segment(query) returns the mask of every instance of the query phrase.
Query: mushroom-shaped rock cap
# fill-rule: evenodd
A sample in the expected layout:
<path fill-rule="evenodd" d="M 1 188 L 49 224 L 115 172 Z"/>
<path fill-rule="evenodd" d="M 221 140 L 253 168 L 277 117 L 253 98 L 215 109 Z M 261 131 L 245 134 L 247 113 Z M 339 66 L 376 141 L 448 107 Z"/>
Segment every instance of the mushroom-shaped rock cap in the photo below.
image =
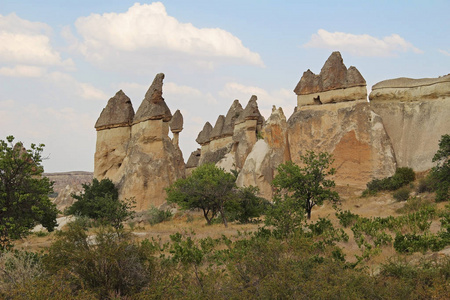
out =
<path fill-rule="evenodd" d="M 135 115 L 133 122 L 135 124 L 144 121 L 149 120 L 153 120 L 162 119 L 166 122 L 171 120 L 172 115 L 162 96 L 162 89 L 164 76 L 163 72 L 156 75 L 154 80 L 152 84 L 145 95 L 145 97 Z"/>
<path fill-rule="evenodd" d="M 219 138 L 222 136 L 222 133 L 225 121 L 225 116 L 221 115 L 219 115 L 219 116 L 212 131 L 211 132 L 210 136 L 210 140 L 214 139 Z"/>
<path fill-rule="evenodd" d="M 204 126 L 202 131 L 199 134 L 196 140 L 196 141 L 198 144 L 202 145 L 209 142 L 212 129 L 213 129 L 210 123 L 208 122 L 206 122 Z"/>
<path fill-rule="evenodd" d="M 347 69 L 343 62 L 341 54 L 337 51 L 332 53 L 325 63 L 321 70 L 320 75 L 322 82 L 322 90 L 325 91 L 340 88 L 346 87 L 346 81 Z"/>
<path fill-rule="evenodd" d="M 340 53 L 337 51 L 332 53 L 323 66 L 319 75 L 316 75 L 308 69 L 303 75 L 301 79 L 293 91 L 298 95 L 304 95 L 328 91 L 338 89 L 359 86 L 365 86 L 366 82 L 358 70 L 352 65 L 348 70 L 344 64 Z"/>
<path fill-rule="evenodd" d="M 201 150 L 199 148 L 191 153 L 189 158 L 186 164 L 186 168 L 190 168 L 197 167 L 200 159 L 201 154 Z"/>
<path fill-rule="evenodd" d="M 183 128 L 183 117 L 180 111 L 181 110 L 176 110 L 170 122 L 170 128 L 173 134 L 174 133 L 181 132 Z"/>
<path fill-rule="evenodd" d="M 234 100 L 234 101 L 229 110 L 225 118 L 225 122 L 222 131 L 222 135 L 229 136 L 233 135 L 234 130 L 234 126 L 236 121 L 242 113 L 243 109 L 239 101 L 240 100 Z"/>
<path fill-rule="evenodd" d="M 242 122 L 246 120 L 258 120 L 258 123 L 262 123 L 264 119 L 260 113 L 257 103 L 257 96 L 253 95 L 252 95 L 248 103 L 243 112 L 239 118 L 240 119 L 236 122 L 238 123 Z"/>
<path fill-rule="evenodd" d="M 129 97 L 121 90 L 116 93 L 114 97 L 110 98 L 106 107 L 102 111 L 94 127 L 98 130 L 106 129 L 116 127 L 129 126 L 132 122 L 135 113 L 133 107 Z"/>

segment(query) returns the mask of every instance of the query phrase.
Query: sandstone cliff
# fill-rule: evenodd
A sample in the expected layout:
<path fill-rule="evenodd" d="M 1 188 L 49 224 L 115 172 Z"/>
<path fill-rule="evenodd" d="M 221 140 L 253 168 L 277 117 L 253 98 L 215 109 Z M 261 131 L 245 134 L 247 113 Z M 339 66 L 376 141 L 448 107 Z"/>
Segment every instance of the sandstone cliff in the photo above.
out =
<path fill-rule="evenodd" d="M 383 123 L 390 138 L 396 156 L 396 160 L 399 167 L 409 167 L 417 171 L 424 171 L 433 167 L 432 159 L 438 148 L 438 143 L 442 135 L 450 133 L 450 75 L 437 78 L 415 79 L 401 78 L 383 81 L 373 86 L 372 91 L 369 97 L 372 110 L 381 116 Z"/>

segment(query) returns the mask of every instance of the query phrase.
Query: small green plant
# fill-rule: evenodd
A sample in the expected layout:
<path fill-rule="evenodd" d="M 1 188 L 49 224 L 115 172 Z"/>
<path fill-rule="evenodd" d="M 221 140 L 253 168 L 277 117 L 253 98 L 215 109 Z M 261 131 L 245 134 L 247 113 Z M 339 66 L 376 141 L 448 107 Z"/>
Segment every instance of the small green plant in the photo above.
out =
<path fill-rule="evenodd" d="M 433 179 L 430 175 L 420 180 L 418 185 L 417 190 L 418 193 L 433 192 L 434 190 L 434 181 Z"/>
<path fill-rule="evenodd" d="M 35 236 L 40 237 L 45 237 L 49 235 L 51 233 L 44 231 L 38 231 L 34 233 Z"/>
<path fill-rule="evenodd" d="M 363 197 L 374 195 L 379 191 L 394 191 L 410 183 L 415 180 L 415 175 L 414 171 L 410 168 L 404 167 L 400 167 L 402 168 L 398 168 L 393 176 L 380 179 L 375 179 L 371 181 L 367 184 L 367 189 L 363 193 Z"/>
<path fill-rule="evenodd" d="M 407 201 L 403 207 L 396 210 L 397 213 L 403 213 L 401 214 L 416 212 L 422 209 L 428 208 L 429 207 L 433 207 L 434 205 L 431 201 L 425 200 L 419 197 L 412 197 L 406 200 Z"/>
<path fill-rule="evenodd" d="M 410 194 L 410 190 L 409 187 L 405 186 L 392 193 L 395 200 L 400 201 L 405 201 L 409 198 Z"/>
<path fill-rule="evenodd" d="M 171 211 L 169 209 L 163 210 L 159 209 L 154 206 L 153 206 L 147 211 L 146 215 L 146 219 L 150 225 L 154 225 L 171 219 L 173 215 Z"/>
<path fill-rule="evenodd" d="M 346 228 L 352 225 L 358 220 L 359 216 L 356 214 L 351 213 L 349 210 L 345 210 L 347 211 L 339 211 L 335 213 L 336 217 L 339 219 L 339 223 L 344 227 Z"/>

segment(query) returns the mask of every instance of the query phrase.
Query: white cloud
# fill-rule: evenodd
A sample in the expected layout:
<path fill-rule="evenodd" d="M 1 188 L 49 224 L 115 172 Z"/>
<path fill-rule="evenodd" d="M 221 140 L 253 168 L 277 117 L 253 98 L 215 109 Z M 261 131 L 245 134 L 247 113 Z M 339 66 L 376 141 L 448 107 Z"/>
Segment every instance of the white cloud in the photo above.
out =
<path fill-rule="evenodd" d="M 20 18 L 14 14 L 4 16 L 0 15 L 0 63 L 11 65 L 17 64 L 22 65 L 51 66 L 62 67 L 71 70 L 75 67 L 73 60 L 69 59 L 63 60 L 59 52 L 53 49 L 50 43 L 51 28 L 46 24 L 39 22 L 32 22 Z M 24 73 L 24 66 L 17 66 L 8 71 L 4 69 L 2 75 L 17 76 L 22 76 L 30 77 L 30 68 Z M 37 73 L 37 69 L 33 69 L 32 75 Z"/>
<path fill-rule="evenodd" d="M 80 51 L 91 61 L 98 63 L 120 59 L 126 61 L 131 60 L 131 56 L 139 54 L 142 59 L 149 60 L 149 54 L 154 54 L 153 60 L 172 60 L 175 52 L 176 56 L 184 55 L 194 59 L 194 63 L 210 68 L 212 62 L 217 62 L 223 59 L 229 59 L 248 64 L 263 66 L 260 55 L 243 46 L 242 41 L 231 33 L 219 28 L 198 28 L 190 23 L 182 23 L 173 17 L 168 15 L 163 4 L 159 2 L 149 4 L 142 4 L 136 3 L 124 13 L 117 13 L 91 14 L 90 16 L 78 18 L 75 24 L 77 31 L 82 38 L 82 42 L 73 41 L 72 34 L 65 29 L 63 33 L 66 38 L 74 43 L 78 43 Z"/>
<path fill-rule="evenodd" d="M 450 56 L 450 52 L 449 51 L 441 50 L 443 49 L 438 49 L 439 52 L 447 56 Z"/>
<path fill-rule="evenodd" d="M 397 34 L 393 34 L 380 39 L 366 34 L 358 35 L 341 32 L 336 32 L 332 33 L 320 28 L 317 33 L 312 35 L 311 40 L 304 44 L 304 47 L 311 48 L 322 48 L 334 50 L 345 51 L 357 56 L 392 56 L 399 52 L 413 51 L 414 53 L 421 54 L 423 51 L 415 47 Z"/>
<path fill-rule="evenodd" d="M 230 82 L 225 85 L 223 89 L 219 93 L 220 96 L 227 99 L 239 99 L 242 106 L 245 107 L 252 94 L 258 96 L 258 106 L 261 113 L 267 119 L 270 115 L 272 110 L 272 106 L 282 107 L 287 119 L 292 114 L 296 105 L 296 98 L 294 93 L 286 89 L 281 89 L 272 91 L 268 91 L 260 87 L 243 85 L 235 82 Z"/>
<path fill-rule="evenodd" d="M 0 70 L 0 75 L 4 76 L 13 77 L 40 77 L 44 75 L 45 73 L 45 69 L 41 67 L 36 66 L 22 65 L 17 65 L 11 68 L 7 67 L 1 67 Z"/>

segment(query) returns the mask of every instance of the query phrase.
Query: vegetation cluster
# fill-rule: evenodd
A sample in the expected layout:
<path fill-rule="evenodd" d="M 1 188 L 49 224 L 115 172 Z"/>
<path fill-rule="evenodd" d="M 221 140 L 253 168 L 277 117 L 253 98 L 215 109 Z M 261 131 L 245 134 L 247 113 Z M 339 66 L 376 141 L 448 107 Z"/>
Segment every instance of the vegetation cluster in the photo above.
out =
<path fill-rule="evenodd" d="M 428 201 L 416 196 L 407 198 L 397 217 L 364 217 L 339 207 L 340 199 L 329 176 L 336 172 L 331 168 L 332 158 L 329 154 L 308 152 L 302 158 L 302 167 L 290 162 L 280 165 L 273 183 L 275 194 L 272 204 L 262 201 L 255 187 L 237 188 L 235 184 L 236 176 L 212 165 L 204 165 L 196 169 L 190 177 L 177 181 L 167 190 L 168 201 L 185 210 L 200 210 L 208 225 L 218 221 L 226 226 L 230 222 L 259 222 L 259 230 L 229 236 L 197 238 L 195 231 L 184 231 L 170 235 L 170 240 L 165 242 L 160 238 L 140 239 L 122 225 L 126 221 L 135 222 L 136 216 L 132 216 L 130 203 L 117 200 L 115 187 L 107 180 L 84 185 L 84 193 L 77 196 L 79 201 L 67 211 L 79 215 L 65 230 L 54 233 L 54 240 L 47 252 L 35 253 L 18 250 L 4 250 L 0 255 L 0 298 L 8 299 L 292 299 L 446 299 L 450 293 L 450 256 L 427 255 L 450 246 L 450 204 L 442 205 L 435 202 L 448 201 L 449 176 L 444 176 L 450 151 L 445 152 L 447 140 L 445 135 L 441 141 L 436 166 L 429 175 L 437 201 Z M 389 190 L 408 185 L 415 176 L 407 169 L 399 169 L 394 176 L 368 184 L 368 188 L 378 185 Z M 313 207 L 327 201 L 332 202 L 339 225 L 328 218 L 310 219 Z M 163 222 L 172 216 L 171 211 L 152 208 L 142 217 L 150 223 Z M 386 248 L 394 248 L 397 254 L 374 269 L 367 268 L 369 262 Z M 343 248 L 353 240 L 360 251 L 353 257 L 347 257 Z M 421 260 L 410 260 L 411 255 L 417 252 L 424 253 Z M 439 229 L 431 231 L 432 223 L 439 223 Z"/>

